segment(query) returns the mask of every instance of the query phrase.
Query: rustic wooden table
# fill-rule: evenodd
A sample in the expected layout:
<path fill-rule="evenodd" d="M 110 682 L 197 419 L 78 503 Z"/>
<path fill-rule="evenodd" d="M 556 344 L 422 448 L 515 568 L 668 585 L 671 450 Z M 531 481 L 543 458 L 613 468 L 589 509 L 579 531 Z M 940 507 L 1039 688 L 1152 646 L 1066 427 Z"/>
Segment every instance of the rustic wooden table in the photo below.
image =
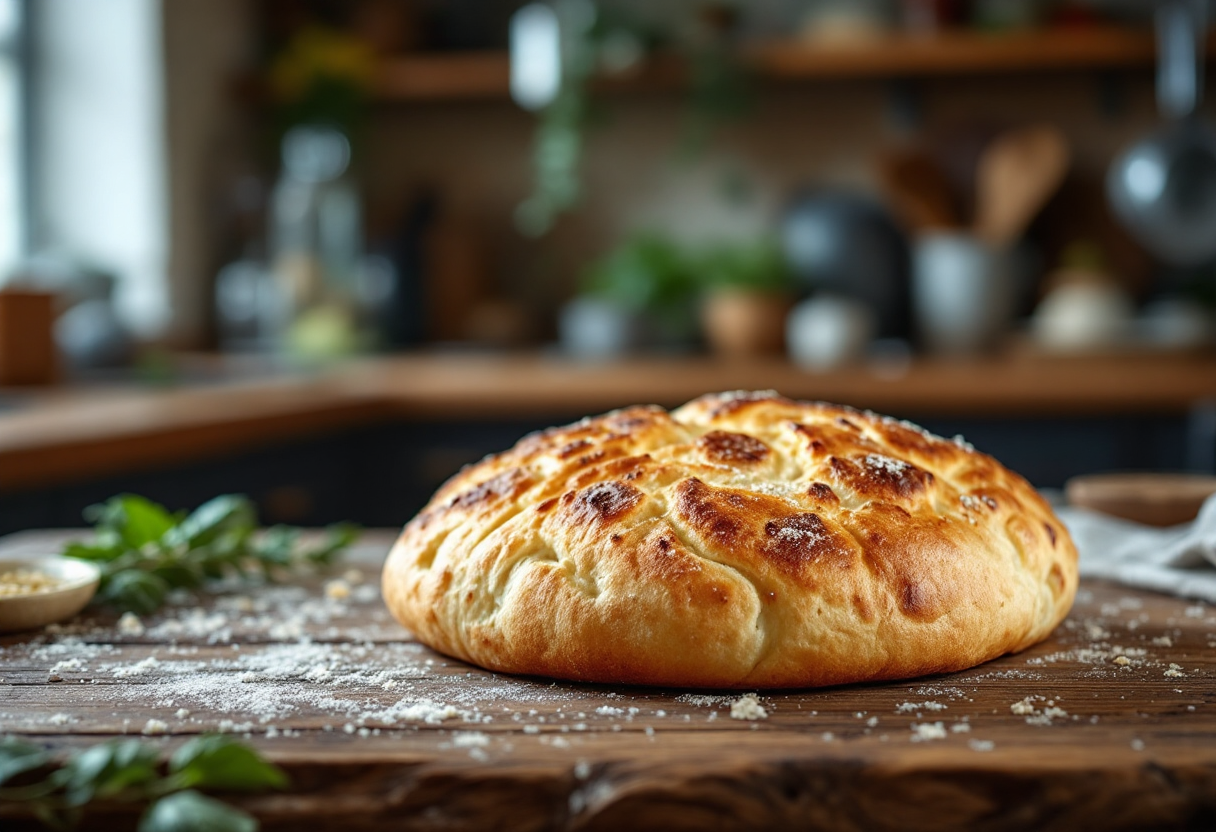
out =
<path fill-rule="evenodd" d="M 740 694 L 567 684 L 492 674 L 433 653 L 389 619 L 375 581 L 392 533 L 370 532 L 336 575 L 300 584 L 239 591 L 181 605 L 137 623 L 99 614 L 51 630 L 0 637 L 0 730 L 56 747 L 78 746 L 116 735 L 147 733 L 170 747 L 183 736 L 216 730 L 241 734 L 289 771 L 291 792 L 239 799 L 269 829 L 623 829 L 898 829 L 939 830 L 1216 829 L 1216 607 L 1105 584 L 1085 583 L 1069 620 L 1043 645 L 962 673 L 892 683 L 795 692 L 758 692 L 766 719 L 732 719 L 731 704 Z M 0 539 L 0 556 L 54 550 L 61 535 L 42 531 Z M 115 806 L 89 819 L 93 829 L 132 823 L 132 809 Z M 7 830 L 38 828 L 18 807 L 0 805 L 0 826 Z"/>

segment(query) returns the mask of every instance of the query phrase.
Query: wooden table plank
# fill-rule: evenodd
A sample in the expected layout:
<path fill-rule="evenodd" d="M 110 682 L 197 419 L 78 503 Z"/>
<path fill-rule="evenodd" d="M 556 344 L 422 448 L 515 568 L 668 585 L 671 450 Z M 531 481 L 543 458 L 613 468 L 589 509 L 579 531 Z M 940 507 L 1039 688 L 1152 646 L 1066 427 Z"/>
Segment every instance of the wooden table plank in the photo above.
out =
<path fill-rule="evenodd" d="M 249 797 L 242 803 L 264 819 L 264 828 L 369 829 L 869 828 L 974 829 L 1199 828 L 1216 815 L 1216 607 L 1096 582 L 1085 582 L 1073 614 L 1048 642 L 964 672 L 901 682 L 801 691 L 758 692 L 768 718 L 751 721 L 730 718 L 731 693 L 567 684 L 494 674 L 433 653 L 383 616 L 374 576 L 393 533 L 374 531 L 351 557 L 364 578 L 349 577 L 350 594 L 325 590 L 332 576 L 175 606 L 122 633 L 113 615 L 97 614 L 56 631 L 4 636 L 0 645 L 0 729 L 60 748 L 151 728 L 169 748 L 186 735 L 221 729 L 241 734 L 291 771 L 296 785 L 288 795 Z M 0 541 L 0 556 L 35 553 L 55 546 L 64 536 L 26 533 Z M 19 821 L 15 808 L 0 806 L 5 829 Z"/>

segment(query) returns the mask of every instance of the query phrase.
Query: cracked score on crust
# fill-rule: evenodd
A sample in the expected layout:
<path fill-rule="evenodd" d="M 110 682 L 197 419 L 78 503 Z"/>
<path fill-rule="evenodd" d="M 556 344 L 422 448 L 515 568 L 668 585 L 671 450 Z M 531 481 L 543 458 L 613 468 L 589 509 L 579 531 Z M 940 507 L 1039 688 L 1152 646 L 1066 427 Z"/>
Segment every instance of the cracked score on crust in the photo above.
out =
<path fill-rule="evenodd" d="M 703 396 L 671 412 L 654 406 L 633 407 L 527 436 L 513 448 L 468 467 L 450 480 L 405 528 L 386 563 L 383 594 L 396 618 L 435 649 L 495 670 L 587 681 L 702 687 L 801 687 L 913 676 L 968 667 L 1042 640 L 1067 613 L 1076 590 L 1076 552 L 1066 530 L 1031 486 L 991 458 L 904 422 L 831 404 L 794 402 L 768 392 Z"/>

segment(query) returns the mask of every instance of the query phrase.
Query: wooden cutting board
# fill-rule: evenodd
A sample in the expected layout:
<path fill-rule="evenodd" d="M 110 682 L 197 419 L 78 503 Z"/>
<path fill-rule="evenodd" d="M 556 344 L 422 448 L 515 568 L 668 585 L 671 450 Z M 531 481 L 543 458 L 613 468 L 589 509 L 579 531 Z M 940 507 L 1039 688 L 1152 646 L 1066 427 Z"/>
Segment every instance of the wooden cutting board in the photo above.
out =
<path fill-rule="evenodd" d="M 61 630 L 0 637 L 0 727 L 56 747 L 78 746 L 116 735 L 163 730 L 166 750 L 186 735 L 225 729 L 243 735 L 289 771 L 294 785 L 289 793 L 239 799 L 268 829 L 577 830 L 661 829 L 1004 830 L 1212 828 L 1216 812 L 1216 607 L 1100 583 L 1085 583 L 1070 618 L 1045 644 L 968 671 L 895 683 L 758 694 L 766 719 L 733 719 L 730 706 L 739 694 L 554 683 L 492 674 L 430 652 L 390 620 L 378 597 L 375 578 L 393 533 L 368 533 L 351 560 L 362 574 L 325 589 L 322 580 L 186 604 L 120 631 L 113 617 L 99 615 Z M 0 557 L 54 549 L 63 534 L 25 533 L 0 540 Z M 18 807 L 0 804 L 0 827 L 11 830 L 38 828 Z M 99 829 L 134 816 L 130 807 L 111 807 L 84 825 Z"/>

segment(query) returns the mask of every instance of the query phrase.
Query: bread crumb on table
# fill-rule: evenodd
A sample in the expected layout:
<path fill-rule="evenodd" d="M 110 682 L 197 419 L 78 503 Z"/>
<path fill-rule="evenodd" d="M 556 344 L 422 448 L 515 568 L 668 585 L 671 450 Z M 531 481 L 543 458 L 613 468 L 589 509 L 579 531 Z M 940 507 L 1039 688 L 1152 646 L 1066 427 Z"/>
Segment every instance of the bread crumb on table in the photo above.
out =
<path fill-rule="evenodd" d="M 947 732 L 942 722 L 936 722 L 932 723 L 927 723 L 913 724 L 911 727 L 912 733 L 911 742 L 919 742 L 946 739 Z"/>
<path fill-rule="evenodd" d="M 145 634 L 145 628 L 140 618 L 133 613 L 128 611 L 123 613 L 119 619 L 117 625 L 119 632 L 125 635 L 138 636 Z"/>
<path fill-rule="evenodd" d="M 766 719 L 768 715 L 767 711 L 759 702 L 757 695 L 753 693 L 749 693 L 732 702 L 730 708 L 730 715 L 733 719 L 746 720 L 753 720 Z"/>
<path fill-rule="evenodd" d="M 335 600 L 343 600 L 348 598 L 351 594 L 351 586 L 344 580 L 338 579 L 327 582 L 324 589 L 326 597 Z"/>
<path fill-rule="evenodd" d="M 162 735 L 168 732 L 168 726 L 166 722 L 156 719 L 149 719 L 146 723 L 141 732 L 143 735 Z"/>
<path fill-rule="evenodd" d="M 1021 700 L 1010 705 L 1010 710 L 1013 714 L 1025 716 L 1035 714 L 1035 709 L 1029 698 Z"/>

